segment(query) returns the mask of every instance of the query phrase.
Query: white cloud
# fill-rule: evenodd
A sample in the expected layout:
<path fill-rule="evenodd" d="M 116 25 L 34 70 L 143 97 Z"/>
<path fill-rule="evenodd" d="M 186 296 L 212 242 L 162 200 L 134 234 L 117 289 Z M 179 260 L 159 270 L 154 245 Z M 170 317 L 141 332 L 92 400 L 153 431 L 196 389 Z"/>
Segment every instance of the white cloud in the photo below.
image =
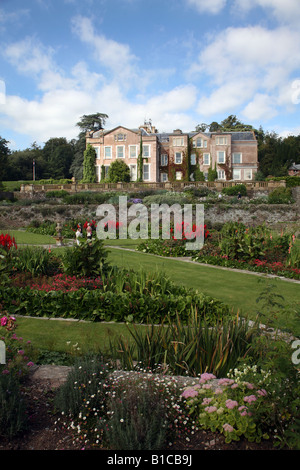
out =
<path fill-rule="evenodd" d="M 220 12 L 225 6 L 227 0 L 187 0 L 188 5 L 192 6 L 190 7 L 195 7 L 198 12 L 201 13 L 216 14 Z"/>
<path fill-rule="evenodd" d="M 299 0 L 239 0 L 235 0 L 235 8 L 244 13 L 250 12 L 253 8 L 260 7 L 266 10 L 274 16 L 274 17 L 279 23 L 293 25 L 298 27 L 300 18 L 300 4 Z"/>
<path fill-rule="evenodd" d="M 276 107 L 277 103 L 275 98 L 266 94 L 261 93 L 257 93 L 251 101 L 247 105 L 242 111 L 242 115 L 250 122 L 262 120 L 270 119 L 274 117 L 278 114 Z"/>
<path fill-rule="evenodd" d="M 289 85 L 291 76 L 299 69 L 300 61 L 298 46 L 300 39 L 300 32 L 284 27 L 279 27 L 273 30 L 269 30 L 260 26 L 252 26 L 241 28 L 228 28 L 215 37 L 200 53 L 197 61 L 189 68 L 188 75 L 194 82 L 206 75 L 210 79 L 210 88 L 206 95 L 201 97 L 198 107 L 199 111 L 209 115 L 213 115 L 219 112 L 232 113 L 232 110 L 246 107 L 250 99 L 257 94 L 255 98 L 246 109 L 247 116 L 253 116 L 253 108 L 258 109 L 257 103 L 261 104 L 260 116 L 266 118 L 277 114 L 278 106 L 289 105 L 286 89 Z M 269 95 L 271 100 L 265 97 Z"/>

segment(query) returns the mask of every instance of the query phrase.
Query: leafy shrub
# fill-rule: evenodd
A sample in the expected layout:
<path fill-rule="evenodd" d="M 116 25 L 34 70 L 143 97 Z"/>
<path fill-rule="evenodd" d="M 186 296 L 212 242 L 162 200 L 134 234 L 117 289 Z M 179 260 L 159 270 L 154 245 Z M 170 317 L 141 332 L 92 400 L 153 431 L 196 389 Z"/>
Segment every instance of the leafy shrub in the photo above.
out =
<path fill-rule="evenodd" d="M 130 171 L 129 167 L 124 161 L 120 160 L 116 160 L 111 163 L 111 164 L 108 171 L 107 180 L 112 183 L 125 182 L 129 182 L 130 180 Z"/>
<path fill-rule="evenodd" d="M 52 251 L 41 247 L 28 247 L 30 246 L 17 250 L 15 250 L 9 260 L 12 266 L 14 272 L 29 272 L 32 276 L 41 275 L 52 275 L 58 272 L 60 267 L 60 260 L 54 255 Z"/>
<path fill-rule="evenodd" d="M 72 367 L 68 375 L 66 382 L 60 387 L 55 396 L 54 405 L 60 412 L 77 416 L 83 411 L 87 400 L 93 397 L 94 399 L 89 408 L 96 407 L 103 400 L 105 392 L 105 388 L 103 388 L 103 384 L 109 372 L 109 368 L 97 357 L 87 356 L 82 358 L 78 358 Z"/>
<path fill-rule="evenodd" d="M 46 198 L 63 198 L 67 195 L 70 194 L 65 190 L 55 190 L 51 191 L 47 191 L 46 196 Z"/>
<path fill-rule="evenodd" d="M 144 197 L 142 202 L 146 205 L 157 204 L 165 204 L 169 205 L 178 204 L 184 204 L 189 202 L 190 201 L 190 197 L 186 194 L 177 192 L 169 192 L 165 194 L 156 194 Z"/>
<path fill-rule="evenodd" d="M 24 431 L 27 426 L 26 404 L 20 388 L 19 382 L 16 376 L 9 374 L 2 374 L 0 377 L 0 436 L 7 438 L 12 438 Z"/>
<path fill-rule="evenodd" d="M 167 443 L 168 429 L 170 424 L 164 395 L 161 390 L 152 379 L 145 379 L 135 383 L 128 383 L 127 381 L 122 384 L 118 383 L 115 395 L 111 397 L 108 403 L 108 407 L 111 417 L 107 423 L 107 429 L 105 433 L 105 437 L 110 446 L 114 449 L 119 450 L 157 450 L 164 449 Z"/>
<path fill-rule="evenodd" d="M 94 278 L 106 272 L 108 268 L 108 264 L 106 263 L 107 251 L 104 247 L 102 240 L 96 239 L 91 241 L 81 241 L 80 244 L 66 250 L 62 257 L 62 261 L 63 271 L 68 275 L 79 277 Z"/>
<path fill-rule="evenodd" d="M 279 187 L 281 188 L 277 188 L 271 192 L 268 196 L 268 203 L 271 204 L 289 204 L 293 202 L 292 193 L 290 188 Z"/>
<path fill-rule="evenodd" d="M 222 189 L 222 193 L 229 196 L 237 196 L 239 192 L 242 196 L 247 196 L 247 190 L 245 185 L 243 184 L 237 184 L 237 185 L 229 187 L 225 187 Z"/>

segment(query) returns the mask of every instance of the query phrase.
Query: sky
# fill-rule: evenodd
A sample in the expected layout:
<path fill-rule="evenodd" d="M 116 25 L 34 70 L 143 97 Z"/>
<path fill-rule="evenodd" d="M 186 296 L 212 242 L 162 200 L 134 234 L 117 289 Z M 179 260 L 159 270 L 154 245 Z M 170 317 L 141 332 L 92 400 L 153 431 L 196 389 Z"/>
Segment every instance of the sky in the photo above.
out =
<path fill-rule="evenodd" d="M 185 132 L 195 131 L 197 124 L 219 122 L 233 114 L 242 122 L 283 136 L 300 134 L 300 0 L 37 0 L 0 0 L 0 136 L 8 141 L 10 150 L 21 150 L 29 147 L 35 142 L 42 147 L 49 138 L 64 137 L 69 140 L 79 137 L 79 128 L 76 124 L 84 114 L 107 113 L 106 130 L 120 125 L 135 129 L 150 119 L 159 132 L 171 132 L 178 128 Z"/>

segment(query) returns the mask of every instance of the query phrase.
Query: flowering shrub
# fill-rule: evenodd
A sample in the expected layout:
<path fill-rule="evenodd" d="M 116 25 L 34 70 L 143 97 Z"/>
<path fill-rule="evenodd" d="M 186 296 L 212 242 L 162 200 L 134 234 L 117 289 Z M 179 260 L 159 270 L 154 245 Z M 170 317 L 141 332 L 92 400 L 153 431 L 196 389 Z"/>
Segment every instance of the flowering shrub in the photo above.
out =
<path fill-rule="evenodd" d="M 32 350 L 30 341 L 24 342 L 23 338 L 16 335 L 15 330 L 17 326 L 15 317 L 6 315 L 3 315 L 0 320 L 0 340 L 4 341 L 6 349 L 6 363 L 0 366 L 1 375 L 9 374 L 11 373 L 20 377 L 27 373 L 29 369 L 34 363 L 29 358 L 32 353 Z"/>
<path fill-rule="evenodd" d="M 255 416 L 257 409 L 263 405 L 267 396 L 266 390 L 257 388 L 253 383 L 245 382 L 238 382 L 229 378 L 223 378 L 217 379 L 213 374 L 205 373 L 200 376 L 199 384 L 192 387 L 187 388 L 182 394 L 190 414 L 196 421 L 200 428 L 209 429 L 214 432 L 217 431 L 224 434 L 226 442 L 229 443 L 234 440 L 239 440 L 242 435 L 250 441 L 260 442 L 262 438 L 268 438 L 268 435 L 263 432 L 256 420 Z"/>
<path fill-rule="evenodd" d="M 15 243 L 15 238 L 10 236 L 9 234 L 5 234 L 4 236 L 3 232 L 1 235 L 0 233 L 0 248 L 6 252 L 7 252 L 13 247 L 17 248 L 16 241 Z"/>
<path fill-rule="evenodd" d="M 189 438 L 197 429 L 193 421 L 181 406 L 180 391 L 176 386 L 176 380 L 171 378 L 153 374 L 145 375 L 146 370 L 141 370 L 135 373 L 125 372 L 120 375 L 113 372 L 107 364 L 102 371 L 99 369 L 100 365 L 98 361 L 90 361 L 79 365 L 71 371 L 65 385 L 59 390 L 55 400 L 56 405 L 61 414 L 56 423 L 58 428 L 63 428 L 73 432 L 74 440 L 82 443 L 83 448 L 88 449 L 98 447 L 126 449 L 143 449 L 148 450 L 171 446 L 179 437 Z"/>

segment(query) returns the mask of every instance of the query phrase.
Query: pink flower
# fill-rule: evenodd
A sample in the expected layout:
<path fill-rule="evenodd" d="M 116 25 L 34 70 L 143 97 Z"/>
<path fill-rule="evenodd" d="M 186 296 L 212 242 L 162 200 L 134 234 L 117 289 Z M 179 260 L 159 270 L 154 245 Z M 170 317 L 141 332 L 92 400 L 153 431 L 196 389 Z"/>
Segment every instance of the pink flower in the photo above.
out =
<path fill-rule="evenodd" d="M 217 411 L 217 407 L 213 406 L 208 406 L 210 407 L 206 407 L 205 410 L 206 412 L 211 413 L 215 412 Z"/>
<path fill-rule="evenodd" d="M 218 385 L 230 385 L 234 384 L 234 380 L 225 378 L 221 378 L 218 383 L 220 384 Z"/>
<path fill-rule="evenodd" d="M 204 383 L 208 380 L 211 380 L 216 378 L 213 374 L 207 373 L 202 373 L 200 379 L 200 383 Z"/>
<path fill-rule="evenodd" d="M 257 393 L 261 396 L 267 396 L 267 393 L 265 389 L 260 389 L 262 390 L 258 390 Z"/>
<path fill-rule="evenodd" d="M 30 361 L 30 362 L 27 363 L 28 368 L 29 367 L 31 367 L 35 364 L 34 363 Z"/>
<path fill-rule="evenodd" d="M 187 388 L 182 394 L 183 397 L 186 398 L 192 398 L 198 395 L 198 391 L 194 390 L 191 386 L 190 388 Z"/>
<path fill-rule="evenodd" d="M 253 402 L 257 400 L 257 397 L 255 395 L 251 395 L 249 396 L 245 396 L 244 399 L 245 402 L 249 403 Z"/>
<path fill-rule="evenodd" d="M 237 406 L 238 406 L 238 402 L 234 400 L 229 399 L 227 400 L 226 401 L 226 406 L 228 409 L 232 409 Z"/>
<path fill-rule="evenodd" d="M 234 428 L 230 425 L 227 423 L 223 425 L 223 428 L 225 432 L 233 432 L 234 430 Z"/>
<path fill-rule="evenodd" d="M 210 404 L 210 403 L 212 400 L 212 398 L 204 398 L 202 402 L 202 405 L 206 405 Z"/>
<path fill-rule="evenodd" d="M 6 316 L 3 316 L 1 319 L 1 326 L 5 326 L 7 324 L 7 320 L 8 320 Z"/>
<path fill-rule="evenodd" d="M 249 389 L 254 389 L 255 388 L 254 385 L 248 382 L 245 382 L 246 387 Z"/>

